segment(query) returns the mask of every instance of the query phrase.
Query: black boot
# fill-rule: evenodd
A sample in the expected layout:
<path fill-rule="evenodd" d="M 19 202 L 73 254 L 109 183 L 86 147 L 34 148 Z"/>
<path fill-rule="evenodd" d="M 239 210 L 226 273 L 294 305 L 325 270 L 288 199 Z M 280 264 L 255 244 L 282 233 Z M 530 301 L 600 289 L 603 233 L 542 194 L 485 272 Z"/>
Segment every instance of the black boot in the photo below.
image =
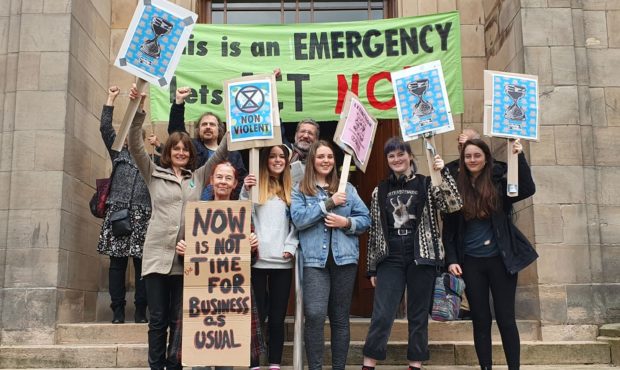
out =
<path fill-rule="evenodd" d="M 135 314 L 134 317 L 135 323 L 148 323 L 148 320 L 146 316 L 146 306 L 136 306 L 135 310 Z"/>
<path fill-rule="evenodd" d="M 492 370 L 492 367 L 490 366 L 482 366 L 481 364 L 481 370 Z"/>
<path fill-rule="evenodd" d="M 118 305 L 112 307 L 113 313 L 113 318 L 112 323 L 115 324 L 120 324 L 125 322 L 125 309 L 124 305 Z"/>

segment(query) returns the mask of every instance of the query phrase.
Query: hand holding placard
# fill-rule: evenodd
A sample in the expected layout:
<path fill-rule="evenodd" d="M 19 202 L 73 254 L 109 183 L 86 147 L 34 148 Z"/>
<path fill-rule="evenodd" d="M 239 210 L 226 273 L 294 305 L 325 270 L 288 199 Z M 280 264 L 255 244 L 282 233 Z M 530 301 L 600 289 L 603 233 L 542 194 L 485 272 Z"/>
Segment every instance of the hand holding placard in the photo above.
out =
<path fill-rule="evenodd" d="M 167 85 L 171 79 L 197 18 L 196 14 L 176 5 L 164 0 L 143 0 L 139 1 L 114 64 L 119 68 L 137 77 L 137 88 L 140 93 L 145 92 L 148 85 L 147 81 L 162 87 Z M 131 101 L 126 112 L 120 129 L 111 149 L 119 152 L 122 148 L 131 124 L 138 109 L 139 102 Z M 162 46 L 167 52 L 162 53 Z"/>
<path fill-rule="evenodd" d="M 538 76 L 484 70 L 484 132 L 486 136 L 503 137 L 507 138 L 507 196 L 514 197 L 518 195 L 518 162 L 517 155 L 523 150 L 518 138 L 538 141 Z"/>

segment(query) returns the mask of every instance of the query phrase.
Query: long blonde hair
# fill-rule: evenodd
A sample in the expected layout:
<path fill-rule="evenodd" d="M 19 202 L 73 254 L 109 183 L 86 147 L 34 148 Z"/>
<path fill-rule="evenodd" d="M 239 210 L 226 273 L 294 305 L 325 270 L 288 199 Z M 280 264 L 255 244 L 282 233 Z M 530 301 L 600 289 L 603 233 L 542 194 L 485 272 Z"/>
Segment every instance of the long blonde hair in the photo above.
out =
<path fill-rule="evenodd" d="M 292 181 L 290 171 L 290 162 L 289 149 L 284 145 L 279 145 L 275 146 L 262 148 L 259 155 L 259 203 L 263 204 L 273 196 L 277 196 L 290 206 L 291 200 Z M 270 175 L 268 164 L 271 151 L 274 147 L 278 147 L 283 151 L 285 158 L 285 163 L 283 172 L 278 177 L 274 177 Z"/>
<path fill-rule="evenodd" d="M 335 153 L 333 147 L 327 142 L 323 140 L 320 140 L 311 145 L 309 150 L 306 162 L 305 174 L 300 184 L 300 191 L 304 194 L 313 196 L 317 194 L 316 185 L 316 171 L 314 167 L 317 149 L 321 147 L 326 147 L 330 149 L 334 155 L 334 162 L 335 160 Z M 332 194 L 337 192 L 339 183 L 339 179 L 336 164 L 335 162 L 332 170 L 326 177 L 326 181 L 328 185 L 327 191 Z"/>

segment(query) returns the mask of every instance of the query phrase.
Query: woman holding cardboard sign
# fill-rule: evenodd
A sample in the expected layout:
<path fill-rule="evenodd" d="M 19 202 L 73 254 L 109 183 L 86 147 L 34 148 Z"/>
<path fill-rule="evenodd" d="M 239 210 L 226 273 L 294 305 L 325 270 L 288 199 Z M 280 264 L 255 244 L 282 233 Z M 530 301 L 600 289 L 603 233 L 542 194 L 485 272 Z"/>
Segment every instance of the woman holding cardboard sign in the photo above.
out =
<path fill-rule="evenodd" d="M 181 369 L 182 365 L 175 346 L 167 345 L 168 327 L 170 331 L 170 338 L 174 337 L 179 327 L 177 320 L 181 310 L 183 286 L 183 263 L 174 250 L 177 242 L 184 238 L 185 227 L 184 212 L 186 202 L 199 199 L 202 190 L 215 163 L 224 160 L 227 154 L 226 140 L 222 141 L 216 152 L 205 165 L 193 171 L 191 170 L 196 159 L 196 153 L 188 133 L 176 132 L 171 134 L 165 144 L 159 166 L 152 161 L 144 147 L 144 140 L 141 134 L 141 127 L 146 113 L 140 109 L 133 120 L 129 133 L 129 150 L 149 190 L 153 208 L 144 246 L 142 273 L 146 286 L 150 317 L 148 339 L 149 344 L 148 359 L 151 369 Z M 130 99 L 141 98 L 135 86 L 130 91 Z"/>
<path fill-rule="evenodd" d="M 358 236 L 367 230 L 370 224 L 369 211 L 351 184 L 347 183 L 345 192 L 337 192 L 339 181 L 332 147 L 323 140 L 313 143 L 309 150 L 304 178 L 295 188 L 292 195 L 291 214 L 293 222 L 299 231 L 299 238 L 304 260 L 303 281 L 305 324 L 304 336 L 308 368 L 312 370 L 322 369 L 324 342 L 324 326 L 326 315 L 330 318 L 332 361 L 332 369 L 341 370 L 345 368 L 350 339 L 349 322 L 349 314 L 359 255 L 359 247 Z"/>
<path fill-rule="evenodd" d="M 422 362 L 429 359 L 428 340 L 428 311 L 431 304 L 436 271 L 443 263 L 444 252 L 439 230 L 438 211 L 445 213 L 458 211 L 462 205 L 455 182 L 447 171 L 441 172 L 441 183 L 435 187 L 429 177 L 418 174 L 411 147 L 399 137 L 392 137 L 384 144 L 384 154 L 390 169 L 390 176 L 378 185 L 372 193 L 371 209 L 372 225 L 369 232 L 368 251 L 368 274 L 375 289 L 372 318 L 363 352 L 364 360 L 362 370 L 373 370 L 378 360 L 385 360 L 389 336 L 397 309 L 406 287 L 407 295 L 408 342 L 407 356 L 410 370 L 421 370 Z M 437 154 L 433 160 L 433 170 L 442 171 L 445 162 Z"/>
<path fill-rule="evenodd" d="M 223 161 L 216 165 L 210 177 L 210 183 L 213 188 L 206 199 L 204 191 L 201 200 L 206 201 L 230 201 L 237 186 L 238 180 L 238 176 L 236 168 L 229 161 Z M 255 302 L 255 296 L 252 290 L 251 297 L 252 301 L 251 322 L 252 327 L 251 334 L 251 349 L 250 358 L 252 364 L 259 364 L 260 355 L 263 351 L 263 344 L 262 333 L 260 329 L 257 306 Z M 249 238 L 253 263 L 254 263 L 259 245 L 257 236 L 253 231 Z M 187 248 L 187 244 L 184 240 L 180 240 L 176 246 L 177 255 L 184 256 Z M 215 366 L 214 370 L 232 370 L 232 367 L 224 366 Z M 175 345 L 180 347 L 181 341 L 180 340 L 181 334 L 174 338 Z M 194 370 L 210 370 L 212 367 L 201 367 L 193 367 Z"/>
<path fill-rule="evenodd" d="M 506 361 L 510 370 L 520 369 L 520 340 L 515 318 L 515 298 L 518 272 L 527 266 L 537 258 L 537 254 L 524 236 L 513 224 L 511 219 L 513 203 L 534 195 L 535 187 L 529 167 L 522 152 L 522 146 L 517 140 L 513 147 L 518 156 L 519 196 L 510 198 L 506 193 L 507 179 L 503 176 L 498 176 L 493 172 L 494 161 L 488 145 L 480 139 L 470 139 L 464 143 L 460 155 L 460 167 L 457 183 L 463 199 L 463 207 L 461 211 L 447 216 L 444 220 L 443 238 L 446 248 L 446 261 L 452 274 L 459 276 L 463 275 L 472 316 L 475 347 L 481 369 L 491 370 L 492 362 L 491 324 L 492 318 L 489 303 L 489 289 L 492 293 L 496 320 L 501 335 Z"/>
<path fill-rule="evenodd" d="M 284 145 L 261 148 L 259 156 L 259 203 L 253 205 L 252 219 L 260 243 L 257 262 L 252 266 L 252 284 L 258 306 L 258 310 L 261 324 L 268 318 L 269 347 L 268 358 L 270 370 L 280 369 L 284 340 L 284 325 L 293 273 L 293 259 L 298 243 L 297 232 L 290 219 L 290 211 L 292 183 L 289 162 L 289 149 Z M 255 175 L 249 174 L 245 179 L 240 199 L 250 199 L 249 191 L 257 182 Z M 260 364 L 256 361 L 251 364 L 251 368 L 257 368 Z"/>

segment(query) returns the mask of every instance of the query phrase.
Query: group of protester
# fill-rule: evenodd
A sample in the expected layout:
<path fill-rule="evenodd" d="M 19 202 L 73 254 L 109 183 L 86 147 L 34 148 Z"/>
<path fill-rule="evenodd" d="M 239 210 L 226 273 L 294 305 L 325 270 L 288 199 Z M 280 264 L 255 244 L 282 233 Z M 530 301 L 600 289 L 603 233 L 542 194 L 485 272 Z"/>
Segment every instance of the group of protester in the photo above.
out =
<path fill-rule="evenodd" d="M 428 177 L 418 173 L 411 147 L 397 136 L 386 141 L 383 153 L 391 174 L 374 189 L 369 210 L 350 182 L 343 193 L 338 191 L 339 178 L 332 144 L 320 139 L 319 125 L 309 118 L 298 123 L 293 144 L 261 148 L 258 174 L 248 174 L 238 152 L 228 152 L 225 126 L 214 113 L 204 113 L 197 122 L 194 140 L 185 130 L 184 103 L 190 89 L 178 88 L 171 110 L 167 141 L 162 145 L 154 136 L 148 139 L 162 155 L 156 164 L 145 150 L 143 98 L 133 86 L 129 98 L 142 101 L 130 128 L 127 145 L 119 153 L 110 149 L 115 136 L 112 124 L 113 103 L 120 89 L 111 86 L 101 117 L 101 132 L 113 162 L 112 187 L 99 241 L 99 252 L 110 256 L 110 292 L 114 323 L 124 323 L 125 293 L 125 270 L 130 256 L 136 269 L 135 322 L 146 322 L 146 304 L 149 312 L 148 357 L 150 369 L 181 369 L 180 341 L 183 276 L 185 205 L 191 201 L 248 199 L 252 187 L 259 184 L 259 199 L 252 209 L 254 232 L 250 238 L 253 256 L 252 281 L 253 318 L 251 368 L 257 370 L 264 347 L 261 328 L 267 321 L 269 370 L 280 369 L 284 342 L 284 325 L 297 247 L 303 256 L 304 341 L 308 368 L 314 370 L 323 368 L 324 324 L 328 316 L 331 329 L 332 369 L 344 370 L 350 343 L 349 314 L 359 259 L 359 235 L 369 230 L 367 272 L 375 291 L 372 317 L 363 351 L 364 359 L 362 369 L 371 370 L 386 357 L 389 336 L 400 301 L 407 290 L 408 347 L 407 358 L 410 369 L 419 369 L 430 357 L 428 346 L 428 316 L 436 273 L 443 268 L 465 280 L 473 324 L 475 346 L 481 369 L 491 369 L 491 312 L 489 302 L 489 289 L 493 296 L 494 309 L 509 369 L 520 368 L 520 343 L 515 317 L 515 299 L 518 271 L 532 262 L 536 254 L 517 251 L 512 224 L 512 204 L 533 195 L 535 187 L 518 139 L 514 144 L 514 153 L 518 153 L 519 197 L 506 197 L 506 165 L 493 160 L 489 147 L 474 130 L 465 130 L 459 137 L 460 158 L 446 166 L 439 154 L 433 158 L 432 170 L 441 172 L 441 184 L 433 185 Z M 130 235 L 113 236 L 110 215 L 121 207 L 129 208 L 133 230 Z"/>

